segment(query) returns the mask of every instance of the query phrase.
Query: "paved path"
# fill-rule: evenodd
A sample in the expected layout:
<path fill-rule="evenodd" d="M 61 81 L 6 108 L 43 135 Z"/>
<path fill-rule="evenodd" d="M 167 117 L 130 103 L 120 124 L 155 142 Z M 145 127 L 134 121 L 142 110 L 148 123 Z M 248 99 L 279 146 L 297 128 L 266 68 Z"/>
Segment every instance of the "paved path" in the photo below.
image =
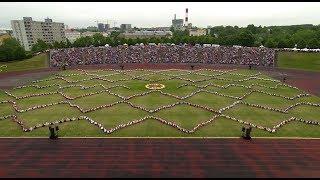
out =
<path fill-rule="evenodd" d="M 251 142 L 240 139 L 102 139 L 61 139 L 54 141 L 45 138 L 41 139 L 18 138 L 8 139 L 0 139 L 0 177 L 121 177 L 320 177 L 320 140 L 253 139 Z"/>
<path fill-rule="evenodd" d="M 277 70 L 269 71 L 264 71 L 266 72 L 271 76 L 282 81 L 284 76 L 282 76 L 285 75 L 288 79 L 284 82 L 286 83 L 299 88 L 307 92 L 315 95 L 320 96 L 320 72 L 311 72 L 298 70 L 284 69 L 275 69 Z M 279 75 L 282 74 L 284 75 Z"/>
<path fill-rule="evenodd" d="M 23 85 L 28 84 L 35 80 L 42 79 L 51 75 L 58 72 L 57 70 L 46 68 L 47 69 L 30 70 L 14 72 L 8 72 L 0 73 L 0 89 L 8 89 L 14 87 Z"/>

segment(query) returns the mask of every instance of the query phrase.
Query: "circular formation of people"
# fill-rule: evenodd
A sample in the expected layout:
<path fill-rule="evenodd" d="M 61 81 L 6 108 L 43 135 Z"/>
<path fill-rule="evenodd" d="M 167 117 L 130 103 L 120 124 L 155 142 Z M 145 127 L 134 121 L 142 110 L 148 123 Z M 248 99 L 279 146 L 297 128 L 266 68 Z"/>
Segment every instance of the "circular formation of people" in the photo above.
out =
<path fill-rule="evenodd" d="M 148 89 L 154 90 L 161 89 L 165 88 L 165 85 L 156 83 L 154 84 L 147 84 L 145 87 Z"/>
<path fill-rule="evenodd" d="M 274 49 L 262 47 L 242 47 L 212 46 L 173 45 L 162 44 L 160 45 L 121 45 L 114 47 L 109 46 L 95 47 L 70 48 L 50 50 L 50 63 L 51 67 L 73 66 L 82 65 L 107 64 L 138 63 L 194 63 L 217 64 L 251 65 L 260 66 L 274 66 L 275 62 L 276 50 Z"/>
<path fill-rule="evenodd" d="M 2 72 L 6 67 L 7 69 L 7 65 L 1 65 L 0 68 L 0 72 Z"/>

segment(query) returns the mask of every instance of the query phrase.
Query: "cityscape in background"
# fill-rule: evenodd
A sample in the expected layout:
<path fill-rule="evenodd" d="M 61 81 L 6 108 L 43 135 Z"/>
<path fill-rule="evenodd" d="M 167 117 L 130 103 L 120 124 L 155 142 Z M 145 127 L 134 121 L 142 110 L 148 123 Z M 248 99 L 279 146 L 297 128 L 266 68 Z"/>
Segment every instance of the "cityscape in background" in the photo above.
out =
<path fill-rule="evenodd" d="M 232 30 L 240 28 L 237 26 L 215 26 L 208 25 L 205 27 L 197 27 L 193 25 L 189 18 L 190 12 L 188 8 L 183 9 L 186 16 L 178 18 L 176 14 L 172 14 L 172 20 L 168 19 L 171 25 L 166 27 L 137 27 L 129 22 L 118 22 L 110 19 L 102 20 L 95 20 L 96 26 L 87 26 L 87 28 L 83 28 L 71 27 L 63 22 L 55 22 L 54 19 L 47 17 L 42 21 L 35 20 L 31 17 L 23 17 L 19 20 L 11 20 L 11 29 L 0 29 L 0 45 L 2 44 L 3 40 L 12 37 L 16 39 L 26 51 L 31 51 L 32 47 L 40 40 L 41 40 L 48 44 L 52 44 L 56 42 L 61 42 L 65 43 L 68 42 L 73 43 L 82 37 L 91 37 L 96 34 L 100 34 L 105 37 L 110 37 L 112 33 L 116 33 L 118 38 L 131 39 L 140 39 L 163 38 L 172 38 L 175 32 L 179 32 L 186 36 L 193 37 L 191 36 L 200 37 L 213 37 L 218 38 L 219 34 L 211 30 L 214 28 L 218 29 L 221 27 L 225 28 L 225 30 L 230 32 L 230 38 L 232 35 Z M 289 27 L 291 26 L 266 26 L 262 27 L 251 24 L 245 28 L 257 31 L 257 28 L 265 28 L 262 30 L 271 35 L 270 28 L 277 27 Z M 271 47 L 277 47 L 274 43 L 275 39 L 272 39 L 265 43 L 261 43 L 263 37 L 256 37 L 254 38 L 260 42 L 254 46 L 262 46 L 267 43 Z M 280 42 L 279 38 L 277 44 L 283 48 L 297 46 L 297 42 L 292 43 L 291 41 L 286 43 Z M 295 26 L 304 28 L 304 26 L 308 28 L 314 26 L 311 24 L 303 24 L 301 25 L 292 25 L 291 28 Z M 312 42 L 308 44 L 313 44 L 313 48 L 318 46 L 318 40 L 312 40 L 317 42 Z M 308 42 L 299 43 L 302 49 L 304 48 Z M 237 46 L 239 44 L 232 44 Z M 228 30 L 228 27 L 232 28 Z"/>
<path fill-rule="evenodd" d="M 97 33 L 101 34 L 106 37 L 110 35 L 113 32 L 120 32 L 119 37 L 126 38 L 126 39 L 133 38 L 149 38 L 156 37 L 154 38 L 165 37 L 169 38 L 173 36 L 173 31 L 183 31 L 187 30 L 190 36 L 203 36 L 208 34 L 210 26 L 203 28 L 192 26 L 192 24 L 189 20 L 189 9 L 185 8 L 185 18 L 177 18 L 176 13 L 171 21 L 171 26 L 167 27 L 136 27 L 129 23 L 122 23 L 117 26 L 117 22 L 108 20 L 104 21 L 95 20 L 96 26 L 89 26 L 86 28 L 82 28 L 70 27 L 62 22 L 54 22 L 54 20 L 49 18 L 44 19 L 44 21 L 36 21 L 31 18 L 33 17 L 23 17 L 22 20 L 11 20 L 11 26 L 12 30 L 0 30 L 0 35 L 4 37 L 13 37 L 19 41 L 19 42 L 25 50 L 30 51 L 32 46 L 40 39 L 47 43 L 53 44 L 55 41 L 60 42 L 68 40 L 72 43 L 81 37 L 92 36 Z"/>
<path fill-rule="evenodd" d="M 83 177 L 106 178 L 216 178 L 263 178 L 320 177 L 320 10 L 320 3 L 300 2 L 214 2 L 107 2 L 1 2 L 0 9 L 0 147 L 1 154 L 0 177 L 17 178 L 79 178 Z"/>

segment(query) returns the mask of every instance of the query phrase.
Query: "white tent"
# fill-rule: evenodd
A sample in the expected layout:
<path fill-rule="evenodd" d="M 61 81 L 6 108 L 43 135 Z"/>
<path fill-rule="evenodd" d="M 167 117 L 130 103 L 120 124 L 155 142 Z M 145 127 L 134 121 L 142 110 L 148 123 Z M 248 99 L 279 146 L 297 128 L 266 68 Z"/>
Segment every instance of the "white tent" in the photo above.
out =
<path fill-rule="evenodd" d="M 109 44 L 106 44 L 105 47 L 109 47 Z"/>

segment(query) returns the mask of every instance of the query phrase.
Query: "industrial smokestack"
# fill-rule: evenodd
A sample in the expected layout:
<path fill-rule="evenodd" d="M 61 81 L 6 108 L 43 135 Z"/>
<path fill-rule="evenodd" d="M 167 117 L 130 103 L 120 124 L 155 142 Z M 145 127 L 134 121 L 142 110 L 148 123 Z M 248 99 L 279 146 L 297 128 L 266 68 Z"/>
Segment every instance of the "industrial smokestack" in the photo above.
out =
<path fill-rule="evenodd" d="M 176 20 L 176 14 L 174 14 L 174 20 Z"/>
<path fill-rule="evenodd" d="M 188 8 L 186 8 L 185 13 L 185 26 L 189 25 L 188 24 Z"/>

